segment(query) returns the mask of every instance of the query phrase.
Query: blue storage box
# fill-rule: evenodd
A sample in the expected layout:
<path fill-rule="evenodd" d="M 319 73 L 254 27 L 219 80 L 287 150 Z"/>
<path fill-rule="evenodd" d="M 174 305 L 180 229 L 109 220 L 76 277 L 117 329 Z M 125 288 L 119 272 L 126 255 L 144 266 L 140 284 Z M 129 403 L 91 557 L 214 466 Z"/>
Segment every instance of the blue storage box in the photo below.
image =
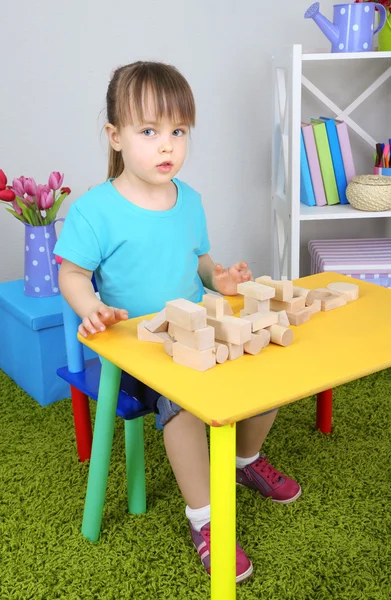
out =
<path fill-rule="evenodd" d="M 44 406 L 61 399 L 70 397 L 69 385 L 55 374 L 57 369 L 67 364 L 62 312 L 62 299 L 60 295 L 46 298 L 34 298 L 25 295 L 23 289 L 23 279 L 0 283 L 0 368 L 41 405 Z M 97 355 L 86 348 L 85 358 L 90 358 Z"/>

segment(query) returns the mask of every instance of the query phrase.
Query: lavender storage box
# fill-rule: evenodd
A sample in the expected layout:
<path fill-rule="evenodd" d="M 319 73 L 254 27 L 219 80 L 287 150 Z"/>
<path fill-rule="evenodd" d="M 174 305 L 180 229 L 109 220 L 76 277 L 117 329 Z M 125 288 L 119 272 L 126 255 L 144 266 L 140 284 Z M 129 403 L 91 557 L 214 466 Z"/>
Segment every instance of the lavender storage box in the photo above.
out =
<path fill-rule="evenodd" d="M 355 278 L 360 279 L 386 287 L 391 288 L 391 238 L 371 238 L 366 239 L 320 240 L 313 240 L 309 242 L 308 247 L 311 258 L 311 274 L 328 271 L 337 272 Z"/>

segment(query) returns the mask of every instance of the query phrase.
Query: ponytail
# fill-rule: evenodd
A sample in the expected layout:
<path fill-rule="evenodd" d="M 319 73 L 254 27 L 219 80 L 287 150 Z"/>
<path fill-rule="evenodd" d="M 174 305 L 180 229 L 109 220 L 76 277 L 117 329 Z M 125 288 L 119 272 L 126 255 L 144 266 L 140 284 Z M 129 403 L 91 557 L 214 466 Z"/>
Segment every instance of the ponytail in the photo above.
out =
<path fill-rule="evenodd" d="M 123 163 L 122 153 L 115 150 L 109 145 L 109 153 L 108 168 L 107 179 L 119 177 L 124 169 L 124 161 Z"/>

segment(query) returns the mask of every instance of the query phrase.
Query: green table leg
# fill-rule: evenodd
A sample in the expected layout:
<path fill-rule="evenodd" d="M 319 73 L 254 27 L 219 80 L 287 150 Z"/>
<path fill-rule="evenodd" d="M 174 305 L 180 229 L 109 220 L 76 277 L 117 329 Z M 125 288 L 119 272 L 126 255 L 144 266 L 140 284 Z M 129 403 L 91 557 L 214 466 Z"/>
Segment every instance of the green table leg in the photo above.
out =
<path fill-rule="evenodd" d="M 131 514 L 138 514 L 146 512 L 146 497 L 145 478 L 144 455 L 144 433 L 143 424 L 144 426 L 143 416 L 136 419 L 125 421 L 125 438 L 126 460 L 127 483 L 128 499 L 128 509 Z"/>
<path fill-rule="evenodd" d="M 118 399 L 121 369 L 103 358 L 99 390 L 89 472 L 82 527 L 82 534 L 91 541 L 97 541 L 99 537 L 102 519 L 109 469 L 114 430 L 117 403 Z"/>
<path fill-rule="evenodd" d="M 210 427 L 211 479 L 211 600 L 235 600 L 236 596 L 236 423 L 222 427 Z"/>

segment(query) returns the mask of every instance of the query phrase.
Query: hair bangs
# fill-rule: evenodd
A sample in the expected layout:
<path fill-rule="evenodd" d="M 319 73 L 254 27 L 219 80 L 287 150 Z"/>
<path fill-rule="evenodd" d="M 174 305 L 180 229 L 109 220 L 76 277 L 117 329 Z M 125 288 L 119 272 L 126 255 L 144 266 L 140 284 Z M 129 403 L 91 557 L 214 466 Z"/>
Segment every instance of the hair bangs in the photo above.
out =
<path fill-rule="evenodd" d="M 186 80 L 174 67 L 160 63 L 141 63 L 138 68 L 124 74 L 123 82 L 118 81 L 117 100 L 117 107 L 118 125 L 123 126 L 129 123 L 144 123 L 148 120 L 158 121 L 165 116 L 173 122 L 191 127 L 195 125 L 195 107 L 194 98 L 190 87 Z"/>

